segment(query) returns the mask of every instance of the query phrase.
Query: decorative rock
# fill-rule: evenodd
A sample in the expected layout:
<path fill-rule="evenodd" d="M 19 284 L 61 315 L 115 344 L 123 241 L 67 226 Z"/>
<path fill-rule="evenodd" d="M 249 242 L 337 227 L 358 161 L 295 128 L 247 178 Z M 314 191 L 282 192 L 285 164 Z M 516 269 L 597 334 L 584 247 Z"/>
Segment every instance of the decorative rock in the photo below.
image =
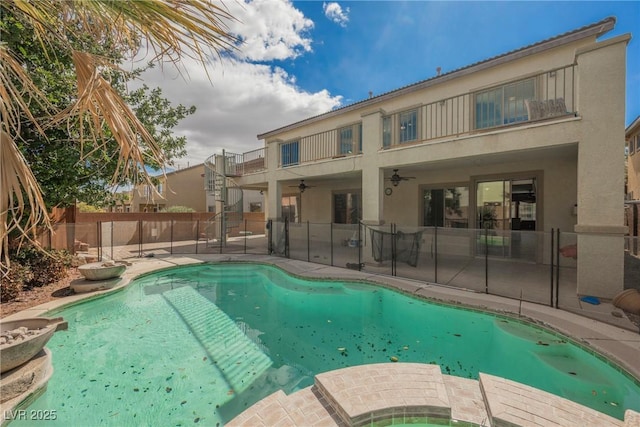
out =
<path fill-rule="evenodd" d="M 55 319 L 41 318 L 29 318 L 15 321 L 0 322 L 0 329 L 3 340 L 0 346 L 0 372 L 3 373 L 13 369 L 25 363 L 40 351 L 48 341 L 56 330 L 66 328 L 66 323 L 60 318 Z M 60 326 L 63 322 L 65 326 Z"/>

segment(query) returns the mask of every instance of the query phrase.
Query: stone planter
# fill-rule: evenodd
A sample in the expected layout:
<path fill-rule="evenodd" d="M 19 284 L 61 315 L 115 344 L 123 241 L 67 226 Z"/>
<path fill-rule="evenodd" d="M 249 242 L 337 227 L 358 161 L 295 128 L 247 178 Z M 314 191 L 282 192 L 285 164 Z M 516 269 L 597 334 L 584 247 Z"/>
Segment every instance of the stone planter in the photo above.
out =
<path fill-rule="evenodd" d="M 627 289 L 618 294 L 612 301 L 614 306 L 619 308 L 625 311 L 635 314 L 640 315 L 640 292 L 636 289 Z"/>
<path fill-rule="evenodd" d="M 106 262 L 97 262 L 82 265 L 78 267 L 79 272 L 83 275 L 85 279 L 95 281 L 105 280 L 120 277 L 126 269 L 126 265 Z"/>
<path fill-rule="evenodd" d="M 0 331 L 3 336 L 10 335 L 16 338 L 11 341 L 0 344 L 0 373 L 3 373 L 19 366 L 27 362 L 38 353 L 39 353 L 52 336 L 55 331 L 66 329 L 67 323 L 61 318 L 50 319 L 48 318 L 28 318 L 20 320 L 6 321 L 0 322 Z"/>

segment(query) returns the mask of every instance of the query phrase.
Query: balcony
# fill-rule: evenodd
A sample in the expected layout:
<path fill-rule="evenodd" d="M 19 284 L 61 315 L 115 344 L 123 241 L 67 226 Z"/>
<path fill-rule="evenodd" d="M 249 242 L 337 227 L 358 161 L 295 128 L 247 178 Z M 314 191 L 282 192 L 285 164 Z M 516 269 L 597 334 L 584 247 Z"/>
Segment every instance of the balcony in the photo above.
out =
<path fill-rule="evenodd" d="M 303 137 L 297 140 L 285 142 L 279 145 L 279 167 L 284 167 L 326 159 L 341 158 L 362 153 L 362 127 L 361 123 L 355 124 Z"/>
<path fill-rule="evenodd" d="M 456 95 L 383 116 L 382 121 L 382 143 L 380 149 L 389 149 L 405 145 L 425 143 L 441 139 L 481 134 L 499 129 L 531 123 L 556 120 L 576 115 L 576 65 L 569 65 L 477 91 Z M 350 125 L 305 136 L 278 144 L 278 167 L 282 168 L 324 160 L 348 157 L 362 153 L 362 123 Z M 229 170 L 233 170 L 238 176 L 266 170 L 266 153 L 264 148 L 239 155 Z"/>
<path fill-rule="evenodd" d="M 246 175 L 259 172 L 266 170 L 267 166 L 266 158 L 267 152 L 265 148 L 261 148 L 240 154 L 226 152 L 224 156 L 218 155 L 213 155 L 208 158 L 205 163 L 206 168 L 217 172 L 229 177 Z M 211 183 L 208 187 L 212 187 Z M 222 161 L 224 157 L 224 164 Z"/>
<path fill-rule="evenodd" d="M 483 133 L 506 127 L 528 123 L 561 118 L 575 115 L 575 66 L 571 65 L 480 91 L 462 94 L 436 101 L 383 117 L 383 150 L 406 144 L 418 144 L 444 138 L 450 138 Z"/>

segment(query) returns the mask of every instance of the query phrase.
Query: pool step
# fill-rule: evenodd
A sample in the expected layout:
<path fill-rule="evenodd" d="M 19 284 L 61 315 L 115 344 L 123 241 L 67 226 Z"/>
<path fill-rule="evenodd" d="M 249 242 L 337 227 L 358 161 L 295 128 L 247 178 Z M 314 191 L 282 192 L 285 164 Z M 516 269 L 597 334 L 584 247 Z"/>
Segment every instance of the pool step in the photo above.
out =
<path fill-rule="evenodd" d="M 480 385 L 492 422 L 492 426 L 544 426 L 549 425 L 572 426 L 624 426 L 623 422 L 600 412 L 530 386 L 487 374 L 480 373 Z"/>
<path fill-rule="evenodd" d="M 281 390 L 272 394 L 248 409 L 229 422 L 227 427 L 300 426 L 312 425 L 331 426 L 363 426 L 388 425 L 391 418 L 395 424 L 441 423 L 445 420 L 453 420 L 460 425 L 475 425 L 496 427 L 507 426 L 548 426 L 581 427 L 587 426 L 638 427 L 640 420 L 640 414 L 627 409 L 623 421 L 538 389 L 501 378 L 480 373 L 480 381 L 444 375 L 438 366 L 408 363 L 388 363 L 356 366 L 320 374 L 315 377 L 315 385 L 286 396 Z"/>
<path fill-rule="evenodd" d="M 227 316 L 222 310 L 191 287 L 180 287 L 162 293 L 163 297 L 168 301 L 210 356 L 211 360 L 223 374 L 235 394 L 244 391 L 248 386 L 271 366 L 273 362 L 252 340 L 248 338 L 232 319 Z"/>

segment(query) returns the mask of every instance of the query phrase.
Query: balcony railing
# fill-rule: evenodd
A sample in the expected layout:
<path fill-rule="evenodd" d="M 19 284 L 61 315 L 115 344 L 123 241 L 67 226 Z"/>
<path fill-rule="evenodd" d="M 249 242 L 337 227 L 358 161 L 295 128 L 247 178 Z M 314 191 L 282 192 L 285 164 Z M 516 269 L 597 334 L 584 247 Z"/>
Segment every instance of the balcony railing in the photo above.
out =
<path fill-rule="evenodd" d="M 362 149 L 361 128 L 361 123 L 305 136 L 296 141 L 290 141 L 280 144 L 279 151 L 279 166 L 284 167 L 326 159 L 339 158 L 360 154 Z"/>
<path fill-rule="evenodd" d="M 266 160 L 267 152 L 265 148 L 261 148 L 240 154 L 226 152 L 224 156 L 224 176 L 241 176 L 262 171 L 267 168 L 267 164 Z M 204 162 L 208 169 L 216 170 L 220 173 L 222 173 L 221 155 L 212 155 Z M 208 187 L 213 188 L 213 184 L 209 182 Z"/>
<path fill-rule="evenodd" d="M 392 114 L 383 118 L 383 149 L 401 145 L 425 142 L 441 138 L 452 137 L 479 133 L 528 122 L 534 122 L 575 115 L 575 66 L 571 65 L 528 77 L 517 81 L 476 92 L 458 95 L 433 102 L 408 110 Z M 416 130 L 411 130 L 411 126 L 415 126 Z"/>
<path fill-rule="evenodd" d="M 482 133 L 510 126 L 568 117 L 576 114 L 576 65 L 569 65 L 476 92 L 462 94 L 442 99 L 383 117 L 382 122 L 382 148 L 386 149 L 409 144 L 418 144 L 434 140 Z M 285 167 L 322 160 L 356 155 L 362 153 L 362 129 L 361 123 L 304 136 L 298 139 L 281 143 L 278 147 L 278 167 Z M 262 148 L 242 154 L 235 164 L 235 170 L 238 175 L 253 173 L 266 169 L 266 150 Z"/>
<path fill-rule="evenodd" d="M 243 153 L 242 161 L 241 163 L 242 169 L 241 174 L 244 175 L 262 171 L 267 168 L 266 159 L 266 152 L 265 148 L 258 149 Z"/>

